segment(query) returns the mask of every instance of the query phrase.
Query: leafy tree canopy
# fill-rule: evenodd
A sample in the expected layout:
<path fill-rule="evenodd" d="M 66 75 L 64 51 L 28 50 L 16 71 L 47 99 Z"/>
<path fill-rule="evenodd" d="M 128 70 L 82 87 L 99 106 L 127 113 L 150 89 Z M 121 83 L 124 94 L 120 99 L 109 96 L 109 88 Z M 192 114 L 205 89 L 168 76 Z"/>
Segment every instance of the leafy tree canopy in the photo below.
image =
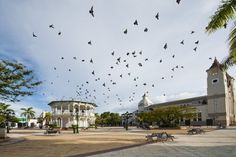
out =
<path fill-rule="evenodd" d="M 12 102 L 19 101 L 19 97 L 28 96 L 29 96 L 33 94 L 33 90 L 34 88 L 42 83 L 41 81 L 36 81 L 33 75 L 33 71 L 32 70 L 28 70 L 23 64 L 18 63 L 15 61 L 0 60 L 0 98 L 1 100 L 10 101 Z"/>
<path fill-rule="evenodd" d="M 229 35 L 228 39 L 229 49 L 229 53 L 222 62 L 222 65 L 223 63 L 225 69 L 227 69 L 235 64 L 236 64 L 236 24 L 235 17 L 236 5 L 236 1 L 234 0 L 222 0 L 221 3 L 215 12 L 214 15 L 211 16 L 211 19 L 206 28 L 206 31 L 209 33 L 215 32 L 215 31 L 224 27 L 225 29 L 230 20 L 234 22 L 234 25 Z"/>
<path fill-rule="evenodd" d="M 154 122 L 158 122 L 162 124 L 164 126 L 171 126 L 175 125 L 174 122 L 183 118 L 188 119 L 195 118 L 196 116 L 196 109 L 190 106 L 169 106 L 167 107 L 161 107 L 149 112 L 143 112 L 138 114 L 138 117 L 141 122 L 151 123 Z"/>

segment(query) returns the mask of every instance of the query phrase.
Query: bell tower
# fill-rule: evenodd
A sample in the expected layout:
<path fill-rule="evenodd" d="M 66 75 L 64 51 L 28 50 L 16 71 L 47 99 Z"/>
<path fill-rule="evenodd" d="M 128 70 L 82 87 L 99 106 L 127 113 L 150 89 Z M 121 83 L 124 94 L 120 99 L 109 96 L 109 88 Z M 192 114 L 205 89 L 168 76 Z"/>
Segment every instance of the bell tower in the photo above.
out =
<path fill-rule="evenodd" d="M 229 75 L 223 67 L 223 65 L 219 63 L 217 59 L 215 58 L 213 63 L 210 68 L 206 71 L 207 73 L 207 86 L 208 106 L 208 118 L 212 120 L 213 121 L 213 125 L 217 125 L 219 124 L 228 126 L 228 125 L 233 123 L 235 120 L 234 90 L 234 83 L 233 85 L 234 78 Z"/>

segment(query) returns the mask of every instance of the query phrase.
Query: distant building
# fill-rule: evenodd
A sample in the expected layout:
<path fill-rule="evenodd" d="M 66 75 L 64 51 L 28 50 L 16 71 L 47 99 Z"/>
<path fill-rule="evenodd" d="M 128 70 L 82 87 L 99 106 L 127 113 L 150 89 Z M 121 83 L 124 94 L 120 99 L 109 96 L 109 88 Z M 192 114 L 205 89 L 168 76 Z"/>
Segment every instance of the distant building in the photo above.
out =
<path fill-rule="evenodd" d="M 79 127 L 83 127 L 86 128 L 90 126 L 95 124 L 96 117 L 95 116 L 94 111 L 95 113 L 96 104 L 88 102 L 76 101 L 71 100 L 67 101 L 53 101 L 48 104 L 51 108 L 52 112 L 52 121 L 56 123 L 58 127 L 64 128 L 68 128 L 73 126 L 71 125 L 77 125 L 77 112 L 78 114 L 78 123 Z"/>
<path fill-rule="evenodd" d="M 236 110 L 235 95 L 234 82 L 234 78 L 232 77 L 224 70 L 222 65 L 215 59 L 213 63 L 210 68 L 206 70 L 207 74 L 207 95 L 186 99 L 168 102 L 163 103 L 153 104 L 148 99 L 146 94 L 144 94 L 143 99 L 139 102 L 138 106 L 138 110 L 133 113 L 136 114 L 142 112 L 149 111 L 154 109 L 160 107 L 175 105 L 187 105 L 191 106 L 196 107 L 198 113 L 197 118 L 189 120 L 185 119 L 180 120 L 180 124 L 185 125 L 183 124 L 190 125 L 188 124 L 195 125 L 217 125 L 219 124 L 228 126 L 236 123 Z"/>

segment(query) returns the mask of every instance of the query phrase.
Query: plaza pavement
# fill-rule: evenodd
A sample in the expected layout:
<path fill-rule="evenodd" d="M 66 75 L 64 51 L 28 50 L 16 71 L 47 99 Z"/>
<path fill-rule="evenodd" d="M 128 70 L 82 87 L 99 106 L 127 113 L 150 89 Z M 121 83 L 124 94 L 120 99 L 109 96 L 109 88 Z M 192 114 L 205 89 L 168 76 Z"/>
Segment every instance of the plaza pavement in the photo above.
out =
<path fill-rule="evenodd" d="M 230 127 L 230 128 L 219 130 L 212 131 L 202 135 L 177 135 L 175 141 L 173 142 L 157 143 L 149 144 L 131 148 L 100 154 L 90 156 L 93 157 L 226 157 L 224 156 L 232 157 L 236 157 L 236 127 Z M 80 156 L 86 156 L 85 154 Z"/>
<path fill-rule="evenodd" d="M 89 132 L 81 132 L 80 135 L 74 135 L 69 131 L 64 131 L 62 135 L 50 137 L 43 135 L 43 130 L 24 130 L 24 132 L 15 130 L 14 133 L 9 134 L 11 140 L 4 144 L 0 145 L 0 157 L 8 157 L 35 156 L 43 157 L 48 156 L 52 157 L 57 156 L 66 156 L 81 157 L 85 156 L 98 157 L 171 157 L 193 157 L 198 156 L 213 157 L 236 156 L 236 127 L 231 127 L 226 129 L 212 131 L 202 135 L 184 135 L 184 131 L 179 130 L 178 135 L 175 135 L 176 138 L 174 142 L 157 143 L 149 144 L 145 144 L 145 142 L 141 142 L 144 137 L 148 132 L 135 128 L 130 129 L 127 133 L 123 128 L 102 128 Z M 157 130 L 154 132 L 161 132 Z"/>

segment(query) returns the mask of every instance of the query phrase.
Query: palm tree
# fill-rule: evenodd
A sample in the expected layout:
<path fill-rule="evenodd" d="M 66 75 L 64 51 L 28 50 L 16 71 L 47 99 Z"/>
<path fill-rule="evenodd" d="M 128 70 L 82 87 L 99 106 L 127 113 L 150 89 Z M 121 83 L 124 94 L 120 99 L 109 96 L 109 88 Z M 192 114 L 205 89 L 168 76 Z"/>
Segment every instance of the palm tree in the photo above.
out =
<path fill-rule="evenodd" d="M 212 17 L 211 15 L 211 20 L 206 28 L 206 30 L 209 34 L 214 32 L 219 29 L 224 27 L 226 28 L 228 22 L 233 20 L 234 24 L 234 25 L 228 38 L 229 48 L 229 55 L 225 57 L 225 58 L 222 62 L 223 66 L 224 64 L 225 69 L 227 69 L 235 64 L 236 64 L 236 22 L 234 18 L 235 17 L 236 5 L 236 0 L 222 0 L 221 3 L 216 11 Z"/>
<path fill-rule="evenodd" d="M 46 122 L 45 125 L 49 125 L 49 121 L 50 122 L 52 118 L 52 114 L 50 112 L 46 112 L 44 118 L 43 116 L 43 120 L 47 121 Z"/>
<path fill-rule="evenodd" d="M 26 117 L 28 123 L 30 119 L 31 118 L 35 117 L 35 110 L 34 112 L 32 107 L 28 107 L 30 108 L 22 108 L 20 109 L 24 112 L 20 113 L 22 114 L 20 115 Z"/>
<path fill-rule="evenodd" d="M 9 108 L 10 106 L 10 105 L 2 103 L 0 103 L 0 114 L 1 118 L 0 119 L 1 119 L 0 124 L 2 123 L 3 124 L 6 126 L 7 126 L 7 133 L 9 133 L 9 127 L 8 122 L 12 120 L 15 115 L 15 114 L 14 110 Z"/>

